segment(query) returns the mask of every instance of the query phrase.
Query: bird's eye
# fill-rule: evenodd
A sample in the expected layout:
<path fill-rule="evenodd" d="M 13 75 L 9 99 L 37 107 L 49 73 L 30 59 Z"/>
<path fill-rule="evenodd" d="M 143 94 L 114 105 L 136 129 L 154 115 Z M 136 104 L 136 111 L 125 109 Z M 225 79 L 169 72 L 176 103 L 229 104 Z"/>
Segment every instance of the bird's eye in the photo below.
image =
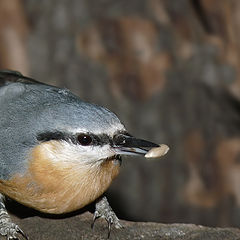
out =
<path fill-rule="evenodd" d="M 90 145 L 92 142 L 92 137 L 88 135 L 84 134 L 80 134 L 80 136 L 79 134 L 77 138 L 78 140 L 78 141 L 81 145 L 86 146 Z"/>

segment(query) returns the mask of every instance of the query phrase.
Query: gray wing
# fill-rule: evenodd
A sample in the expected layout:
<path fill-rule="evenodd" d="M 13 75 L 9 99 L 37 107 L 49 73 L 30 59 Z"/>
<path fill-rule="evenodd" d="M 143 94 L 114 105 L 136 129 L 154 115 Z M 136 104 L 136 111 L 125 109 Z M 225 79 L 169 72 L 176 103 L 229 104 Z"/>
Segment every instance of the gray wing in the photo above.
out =
<path fill-rule="evenodd" d="M 6 179 L 10 177 L 17 171 L 22 171 L 25 169 L 26 165 L 24 161 L 25 159 L 25 155 L 28 149 L 24 145 L 24 141 L 28 146 L 25 131 L 30 131 L 23 128 L 27 118 L 23 116 L 28 113 L 24 113 L 24 106 L 21 105 L 21 100 L 26 93 L 27 86 L 42 86 L 46 85 L 30 78 L 23 76 L 20 72 L 6 70 L 2 70 L 0 73 L 0 179 Z M 18 117 L 22 115 L 22 119 Z"/>
<path fill-rule="evenodd" d="M 55 128 L 60 121 L 54 113 L 59 109 L 59 116 L 61 116 L 63 111 L 62 102 L 76 101 L 74 96 L 71 95 L 68 91 L 64 91 L 56 87 L 45 84 L 24 76 L 21 73 L 12 71 L 0 71 L 0 179 L 8 179 L 16 173 L 23 173 L 27 167 L 30 153 L 32 149 L 38 142 L 36 137 L 38 133 L 50 129 Z M 68 120 L 64 119 L 64 125 Z M 65 115 L 69 116 L 70 112 Z"/>

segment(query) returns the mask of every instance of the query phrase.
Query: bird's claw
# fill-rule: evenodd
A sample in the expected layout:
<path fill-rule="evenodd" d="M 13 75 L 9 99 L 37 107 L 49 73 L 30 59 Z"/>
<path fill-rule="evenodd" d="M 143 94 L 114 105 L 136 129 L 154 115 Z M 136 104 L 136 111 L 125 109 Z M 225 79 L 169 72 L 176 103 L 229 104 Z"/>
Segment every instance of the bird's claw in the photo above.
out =
<path fill-rule="evenodd" d="M 96 209 L 93 216 L 93 221 L 91 225 L 92 230 L 93 229 L 95 222 L 99 217 L 103 218 L 107 221 L 108 227 L 108 237 L 109 239 L 110 235 L 112 227 L 113 226 L 118 229 L 123 227 L 122 226 L 120 223 L 120 221 L 110 206 L 105 196 L 96 203 Z"/>
<path fill-rule="evenodd" d="M 28 240 L 28 239 L 27 235 L 23 232 L 19 226 L 11 222 L 7 222 L 7 223 L 0 227 L 0 231 L 1 235 L 6 236 L 6 239 L 9 240 Z"/>
<path fill-rule="evenodd" d="M 4 202 L 4 197 L 1 193 L 0 195 L 0 235 L 6 237 L 7 240 L 20 240 L 25 239 L 23 240 L 28 240 L 28 238 L 25 234 L 17 224 L 13 223 L 6 209 Z"/>
<path fill-rule="evenodd" d="M 17 233 L 19 233 L 25 240 L 29 240 L 28 236 L 26 235 L 18 225 L 16 225 L 17 227 Z"/>

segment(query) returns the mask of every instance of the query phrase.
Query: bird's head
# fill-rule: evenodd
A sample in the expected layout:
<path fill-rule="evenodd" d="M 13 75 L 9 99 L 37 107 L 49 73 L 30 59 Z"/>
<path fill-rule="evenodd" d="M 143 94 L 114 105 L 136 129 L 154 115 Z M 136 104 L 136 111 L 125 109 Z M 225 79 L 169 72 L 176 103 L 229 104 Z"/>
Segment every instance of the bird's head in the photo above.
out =
<path fill-rule="evenodd" d="M 81 166 L 100 164 L 107 160 L 116 160 L 116 163 L 120 161 L 122 155 L 145 155 L 150 148 L 160 146 L 148 141 L 136 138 L 129 134 L 124 126 L 120 121 L 117 116 L 106 108 L 80 101 L 70 105 L 65 103 L 56 105 L 50 109 L 48 108 L 43 113 L 44 118 L 51 119 L 46 131 L 38 132 L 37 137 L 38 141 L 42 143 L 53 143 L 51 144 L 46 144 L 46 150 L 51 150 L 52 158 L 61 161 L 78 163 Z"/>
<path fill-rule="evenodd" d="M 34 159 L 38 158 L 43 158 L 43 152 L 45 157 L 53 162 L 69 165 L 73 164 L 79 167 L 88 165 L 89 166 L 100 164 L 106 160 L 110 159 L 119 161 L 121 155 L 142 155 L 146 153 L 148 148 L 157 147 L 158 145 L 151 142 L 139 139 L 130 135 L 119 119 L 114 113 L 103 107 L 82 101 L 79 97 L 67 90 L 35 82 L 31 83 L 16 82 L 5 87 L 9 93 L 4 95 L 12 101 L 6 100 L 8 104 L 4 113 L 1 124 L 6 127 L 1 128 L 4 145 L 2 153 L 7 159 L 16 159 L 12 165 L 14 170 L 4 171 L 6 177 L 11 176 L 12 172 L 18 172 L 21 168 L 23 173 L 28 167 L 28 159 L 31 158 L 31 152 L 41 152 L 41 155 L 36 153 Z M 26 162 L 23 166 L 22 162 Z"/>

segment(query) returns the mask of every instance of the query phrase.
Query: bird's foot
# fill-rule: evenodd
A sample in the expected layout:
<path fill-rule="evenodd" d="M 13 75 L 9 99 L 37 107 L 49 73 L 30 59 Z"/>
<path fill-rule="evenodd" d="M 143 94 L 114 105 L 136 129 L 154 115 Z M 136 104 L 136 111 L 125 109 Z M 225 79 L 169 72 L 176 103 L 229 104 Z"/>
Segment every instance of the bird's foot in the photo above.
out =
<path fill-rule="evenodd" d="M 103 195 L 96 203 L 95 210 L 93 218 L 93 222 L 91 226 L 93 228 L 96 219 L 101 218 L 99 217 L 103 218 L 107 221 L 108 225 L 108 239 L 110 236 L 112 226 L 113 226 L 118 229 L 123 227 L 122 226 L 120 223 L 120 221 L 112 209 L 108 202 L 106 197 L 104 196 Z"/>
<path fill-rule="evenodd" d="M 20 227 L 11 221 L 10 217 L 5 215 L 1 215 L 0 218 L 0 233 L 2 236 L 6 236 L 6 239 L 9 240 L 19 240 L 23 239 L 27 240 L 28 239 L 26 235 L 24 233 L 20 228 Z"/>
<path fill-rule="evenodd" d="M 5 236 L 7 240 L 28 240 L 28 238 L 20 228 L 19 226 L 12 222 L 12 221 L 6 209 L 4 202 L 4 198 L 2 194 L 0 194 L 0 235 Z"/>
<path fill-rule="evenodd" d="M 0 233 L 2 236 L 6 236 L 7 240 L 13 240 L 13 239 L 17 240 L 24 239 L 28 239 L 26 235 L 24 233 L 19 226 L 12 222 L 11 223 L 11 219 L 9 222 L 9 218 L 1 218 L 0 221 Z"/>

